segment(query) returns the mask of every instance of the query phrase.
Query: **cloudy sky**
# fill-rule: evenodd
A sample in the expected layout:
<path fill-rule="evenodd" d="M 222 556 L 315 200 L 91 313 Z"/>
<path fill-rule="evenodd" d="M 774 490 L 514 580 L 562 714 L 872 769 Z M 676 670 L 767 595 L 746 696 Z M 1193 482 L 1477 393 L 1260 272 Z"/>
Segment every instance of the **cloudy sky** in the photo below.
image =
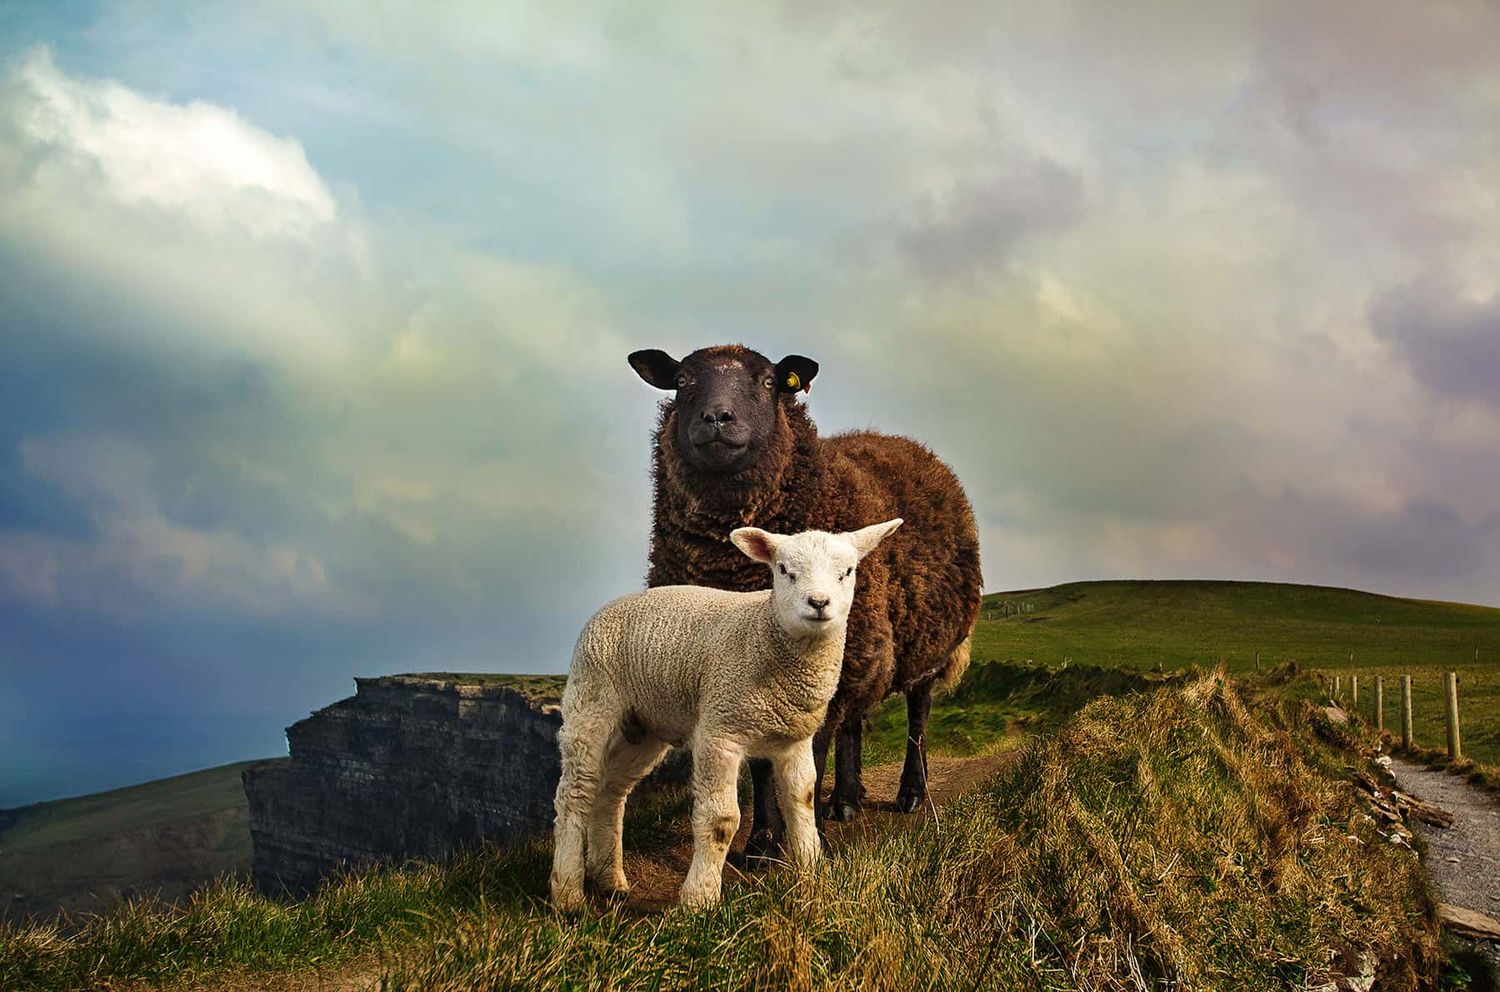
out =
<path fill-rule="evenodd" d="M 1337 584 L 1410 595 L 1500 604 L 1500 10 L 1493 3 L 1176 5 L 806 4 L 513 4 L 171 3 L 6 3 L 0 32 L 0 807 L 281 750 L 281 726 L 351 691 L 353 675 L 433 669 L 557 671 L 589 610 L 642 581 L 648 515 L 647 446 L 657 396 L 624 363 L 629 350 L 742 341 L 772 356 L 805 352 L 823 364 L 810 407 L 824 431 L 869 426 L 922 438 L 956 468 L 977 507 L 989 590 L 1109 576 L 1254 578 Z"/>

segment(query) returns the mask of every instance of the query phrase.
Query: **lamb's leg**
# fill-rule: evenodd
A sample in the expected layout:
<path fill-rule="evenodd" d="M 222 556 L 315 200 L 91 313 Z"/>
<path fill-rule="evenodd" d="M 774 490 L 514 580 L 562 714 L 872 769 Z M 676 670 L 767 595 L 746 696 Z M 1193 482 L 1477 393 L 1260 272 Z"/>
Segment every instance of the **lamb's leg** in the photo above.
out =
<path fill-rule="evenodd" d="M 902 813 L 910 813 L 919 808 L 927 796 L 927 765 L 925 739 L 931 703 L 931 682 L 911 689 L 906 695 L 908 716 L 908 737 L 904 764 L 896 804 Z"/>
<path fill-rule="evenodd" d="M 629 885 L 623 870 L 622 825 L 628 795 L 639 780 L 649 772 L 666 752 L 668 745 L 649 737 L 632 744 L 617 729 L 612 736 L 605 760 L 602 780 L 588 823 L 586 857 L 587 875 L 607 892 L 621 896 L 628 892 Z"/>
<path fill-rule="evenodd" d="M 829 806 L 828 815 L 831 819 L 846 822 L 854 819 L 862 808 L 863 797 L 862 776 L 862 728 L 863 714 L 849 711 L 844 716 L 838 732 L 835 753 L 835 783 Z"/>
<path fill-rule="evenodd" d="M 786 825 L 786 841 L 787 851 L 793 864 L 800 868 L 812 867 L 819 855 L 820 845 L 814 810 L 816 781 L 811 741 L 804 741 L 774 759 L 775 775 L 779 798 Z"/>
<path fill-rule="evenodd" d="M 681 891 L 680 900 L 686 907 L 703 908 L 717 904 L 720 897 L 723 868 L 730 843 L 738 827 L 740 818 L 736 790 L 737 778 L 744 751 L 742 747 L 724 741 L 706 741 L 695 745 L 693 777 L 694 806 L 692 817 L 694 833 L 694 857 Z"/>
<path fill-rule="evenodd" d="M 745 867 L 752 869 L 764 868 L 779 858 L 785 829 L 773 779 L 773 766 L 769 760 L 756 758 L 749 761 L 753 795 L 751 829 L 745 845 Z"/>
<path fill-rule="evenodd" d="M 600 783 L 604 751 L 604 735 L 610 723 L 583 713 L 570 717 L 558 734 L 562 771 L 555 796 L 554 855 L 550 884 L 552 905 L 560 911 L 571 911 L 583 907 L 584 856 L 587 824 Z"/>

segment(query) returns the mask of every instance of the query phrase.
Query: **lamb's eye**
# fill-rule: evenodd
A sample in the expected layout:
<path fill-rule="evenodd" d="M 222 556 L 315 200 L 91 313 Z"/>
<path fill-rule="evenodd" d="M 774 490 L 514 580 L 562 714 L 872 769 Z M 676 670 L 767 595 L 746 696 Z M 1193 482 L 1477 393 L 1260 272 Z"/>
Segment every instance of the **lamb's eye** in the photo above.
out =
<path fill-rule="evenodd" d="M 778 563 L 778 568 L 781 574 L 784 576 L 788 574 L 784 564 Z"/>
<path fill-rule="evenodd" d="M 775 385 L 775 378 L 767 376 L 763 381 L 763 385 L 768 391 L 774 389 Z"/>
<path fill-rule="evenodd" d="M 689 385 L 690 381 L 690 377 L 685 373 L 679 373 L 676 378 L 676 384 L 678 389 L 682 389 Z"/>

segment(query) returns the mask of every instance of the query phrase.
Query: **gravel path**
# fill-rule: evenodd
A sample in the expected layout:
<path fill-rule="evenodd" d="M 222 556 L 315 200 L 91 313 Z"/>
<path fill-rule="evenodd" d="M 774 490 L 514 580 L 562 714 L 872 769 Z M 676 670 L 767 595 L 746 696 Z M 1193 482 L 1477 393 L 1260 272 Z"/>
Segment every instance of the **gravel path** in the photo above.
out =
<path fill-rule="evenodd" d="M 1401 789 L 1453 813 L 1455 823 L 1447 829 L 1413 821 L 1411 825 L 1427 842 L 1428 852 L 1425 863 L 1429 876 L 1442 901 L 1500 918 L 1500 799 L 1458 777 L 1393 755 L 1391 769 Z M 1480 944 L 1492 967 L 1500 971 L 1500 944 Z"/>

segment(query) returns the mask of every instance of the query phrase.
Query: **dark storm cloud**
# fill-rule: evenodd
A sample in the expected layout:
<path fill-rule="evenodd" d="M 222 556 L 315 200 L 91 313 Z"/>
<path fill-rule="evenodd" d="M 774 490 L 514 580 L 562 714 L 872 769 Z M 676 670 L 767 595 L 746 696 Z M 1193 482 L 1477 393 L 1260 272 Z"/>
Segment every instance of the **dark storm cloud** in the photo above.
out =
<path fill-rule="evenodd" d="M 1482 401 L 1500 411 L 1500 297 L 1480 302 L 1463 301 L 1432 287 L 1418 286 L 1395 291 L 1382 300 L 1372 311 L 1372 324 L 1381 338 L 1388 343 L 1419 382 L 1441 397 Z"/>
<path fill-rule="evenodd" d="M 1434 503 L 1417 503 L 1404 506 L 1399 513 L 1385 518 L 1365 522 L 1366 535 L 1359 541 L 1356 560 L 1360 566 L 1373 572 L 1406 578 L 1437 579 L 1465 579 L 1479 572 L 1483 565 L 1482 542 L 1494 528 L 1490 521 L 1478 526 L 1468 525 L 1452 508 Z"/>

